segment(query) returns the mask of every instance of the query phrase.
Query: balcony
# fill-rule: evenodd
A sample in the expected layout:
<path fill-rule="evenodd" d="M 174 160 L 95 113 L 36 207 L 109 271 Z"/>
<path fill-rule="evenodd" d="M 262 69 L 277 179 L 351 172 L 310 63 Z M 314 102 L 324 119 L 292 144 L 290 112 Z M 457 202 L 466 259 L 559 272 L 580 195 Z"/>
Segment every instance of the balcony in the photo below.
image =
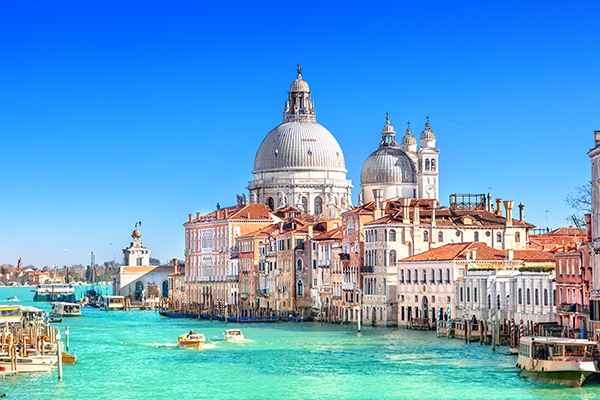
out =
<path fill-rule="evenodd" d="M 225 278 L 226 281 L 229 282 L 237 282 L 239 279 L 239 275 L 227 275 Z"/>
<path fill-rule="evenodd" d="M 363 273 L 373 273 L 374 267 L 372 266 L 361 266 L 360 268 L 360 272 Z"/>
<path fill-rule="evenodd" d="M 343 261 L 350 261 L 350 254 L 346 253 L 339 253 L 340 260 Z"/>
<path fill-rule="evenodd" d="M 320 260 L 317 265 L 318 267 L 322 268 L 326 268 L 331 267 L 332 262 L 330 261 L 332 260 Z"/>
<path fill-rule="evenodd" d="M 259 289 L 258 292 L 259 295 L 262 296 L 269 296 L 269 289 Z"/>
<path fill-rule="evenodd" d="M 558 306 L 557 307 L 557 311 L 561 312 L 582 313 L 589 314 L 589 306 L 585 305 L 564 303 Z"/>
<path fill-rule="evenodd" d="M 319 290 L 319 292 L 324 294 L 333 292 L 331 287 L 320 287 Z"/>
<path fill-rule="evenodd" d="M 342 283 L 342 289 L 345 290 L 356 290 L 357 288 L 357 287 L 356 283 L 352 282 L 353 283 Z"/>

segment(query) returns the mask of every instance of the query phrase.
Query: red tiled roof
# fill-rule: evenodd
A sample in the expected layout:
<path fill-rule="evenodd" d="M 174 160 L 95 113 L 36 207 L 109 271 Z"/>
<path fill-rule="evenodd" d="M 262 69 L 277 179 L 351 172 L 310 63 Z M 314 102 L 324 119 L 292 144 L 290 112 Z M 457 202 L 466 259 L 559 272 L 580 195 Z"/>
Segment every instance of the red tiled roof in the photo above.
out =
<path fill-rule="evenodd" d="M 340 227 L 332 229 L 332 230 L 325 232 L 315 237 L 313 237 L 313 240 L 326 240 L 335 239 L 342 240 L 343 234 L 343 228 L 341 225 Z"/>
<path fill-rule="evenodd" d="M 412 256 L 399 260 L 403 262 L 418 261 L 439 261 L 462 260 L 466 260 L 469 253 L 474 249 L 476 253 L 476 259 L 488 261 L 493 260 L 506 260 L 508 257 L 508 250 L 503 250 L 495 249 L 482 242 L 467 242 L 463 243 L 452 243 Z M 553 255 L 548 252 L 533 250 L 514 250 L 514 260 L 555 262 Z"/>
<path fill-rule="evenodd" d="M 212 221 L 219 220 L 241 220 L 272 219 L 272 218 L 269 208 L 265 205 L 261 203 L 251 203 L 251 204 L 231 206 L 222 208 L 214 211 L 206 215 L 202 215 L 198 218 L 192 220 L 191 223 Z"/>

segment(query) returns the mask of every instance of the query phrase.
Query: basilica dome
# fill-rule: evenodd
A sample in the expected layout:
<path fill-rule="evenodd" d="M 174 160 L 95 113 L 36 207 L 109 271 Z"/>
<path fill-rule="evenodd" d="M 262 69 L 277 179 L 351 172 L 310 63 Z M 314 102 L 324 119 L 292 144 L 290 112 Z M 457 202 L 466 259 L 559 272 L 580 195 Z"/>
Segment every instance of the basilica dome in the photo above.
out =
<path fill-rule="evenodd" d="M 322 169 L 346 172 L 343 153 L 337 141 L 329 131 L 316 122 L 284 122 L 272 130 L 265 138 L 259 147 L 255 157 L 254 168 L 255 172 L 263 170 L 301 169 Z"/>
<path fill-rule="evenodd" d="M 378 149 L 369 156 L 363 165 L 361 173 L 361 185 L 380 184 L 391 184 L 416 183 L 416 170 L 415 163 L 404 151 L 400 149 L 395 139 L 395 133 L 392 126 L 389 123 L 389 116 L 382 132 L 382 140 Z"/>

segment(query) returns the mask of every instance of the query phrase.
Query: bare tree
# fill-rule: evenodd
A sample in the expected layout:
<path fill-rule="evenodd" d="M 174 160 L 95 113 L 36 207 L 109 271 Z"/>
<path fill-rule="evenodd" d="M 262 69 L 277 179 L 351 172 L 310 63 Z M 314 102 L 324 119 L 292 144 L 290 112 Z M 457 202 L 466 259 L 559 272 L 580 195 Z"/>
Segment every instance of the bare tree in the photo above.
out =
<path fill-rule="evenodd" d="M 570 193 L 565 200 L 566 204 L 575 212 L 567 218 L 577 227 L 580 228 L 587 229 L 584 214 L 591 213 L 592 209 L 591 191 L 591 184 L 587 184 L 582 186 L 577 187 L 575 194 Z"/>

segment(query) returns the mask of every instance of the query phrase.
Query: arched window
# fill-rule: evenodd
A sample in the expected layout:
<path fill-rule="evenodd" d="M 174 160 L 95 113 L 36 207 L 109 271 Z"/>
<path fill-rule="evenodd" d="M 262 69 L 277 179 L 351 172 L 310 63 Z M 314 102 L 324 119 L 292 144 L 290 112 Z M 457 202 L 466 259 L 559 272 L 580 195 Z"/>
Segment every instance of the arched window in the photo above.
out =
<path fill-rule="evenodd" d="M 462 303 L 463 299 L 463 289 L 461 286 L 460 291 L 460 300 Z"/>
<path fill-rule="evenodd" d="M 475 231 L 477 232 L 474 232 L 474 242 L 478 242 L 479 240 L 479 232 Z"/>
<path fill-rule="evenodd" d="M 436 168 L 436 163 L 435 159 L 431 159 L 431 171 L 434 172 L 435 172 Z"/>
<path fill-rule="evenodd" d="M 531 302 L 530 289 L 527 289 L 526 294 L 526 304 L 529 305 L 531 304 Z"/>
<path fill-rule="evenodd" d="M 554 289 L 553 292 L 553 305 L 556 306 L 556 289 Z"/>
<path fill-rule="evenodd" d="M 270 196 L 267 200 L 266 205 L 272 210 L 274 210 L 274 199 L 271 197 Z"/>
<path fill-rule="evenodd" d="M 297 261 L 297 270 L 300 271 L 301 271 L 303 266 L 302 261 L 303 260 L 299 259 Z"/>
<path fill-rule="evenodd" d="M 443 242 L 443 234 L 440 230 L 440 232 L 438 232 L 438 242 Z"/>
<path fill-rule="evenodd" d="M 302 205 L 302 211 L 304 212 L 308 212 L 308 199 L 306 197 L 302 197 L 301 201 Z"/>
<path fill-rule="evenodd" d="M 407 269 L 407 283 L 411 283 L 411 270 L 409 269 Z"/>
<path fill-rule="evenodd" d="M 537 288 L 536 288 L 534 294 L 534 298 L 536 307 L 538 304 L 539 306 L 539 292 Z"/>
<path fill-rule="evenodd" d="M 423 240 L 424 242 L 428 242 L 429 241 L 428 232 L 429 231 L 424 231 L 423 234 Z"/>
<path fill-rule="evenodd" d="M 387 233 L 387 229 L 384 229 L 384 232 L 383 241 L 387 241 L 387 235 L 388 237 Z"/>
<path fill-rule="evenodd" d="M 500 295 L 497 295 L 497 309 L 500 310 L 500 304 L 501 306 L 500 299 Z"/>
<path fill-rule="evenodd" d="M 466 301 L 469 302 L 470 302 L 470 289 L 471 288 L 467 287 L 466 292 Z"/>
<path fill-rule="evenodd" d="M 548 290 L 546 289 L 544 289 L 544 306 L 548 306 Z"/>
<path fill-rule="evenodd" d="M 488 294 L 488 309 L 492 310 L 491 309 L 491 295 Z"/>
<path fill-rule="evenodd" d="M 425 171 L 430 171 L 430 161 L 431 160 L 427 159 L 425 161 Z"/>
<path fill-rule="evenodd" d="M 322 198 L 317 196 L 314 200 L 314 214 L 316 215 L 320 215 L 323 213 L 322 206 Z"/>
<path fill-rule="evenodd" d="M 390 229 L 389 236 L 389 241 L 396 241 L 396 231 L 392 229 L 391 231 Z"/>
<path fill-rule="evenodd" d="M 516 232 L 515 235 L 515 242 L 519 243 L 520 241 L 520 232 Z"/>
<path fill-rule="evenodd" d="M 396 264 L 397 254 L 395 250 L 391 250 L 389 256 L 389 261 L 390 259 L 389 265 L 391 266 L 395 266 Z"/>
<path fill-rule="evenodd" d="M 303 284 L 301 280 L 298 280 L 297 287 L 297 296 L 303 296 Z"/>
<path fill-rule="evenodd" d="M 477 302 L 477 288 L 475 287 L 473 291 L 473 301 L 476 302 Z"/>
<path fill-rule="evenodd" d="M 522 304 L 522 290 L 520 287 L 518 290 L 518 303 L 521 304 Z"/>
<path fill-rule="evenodd" d="M 496 238 L 496 242 L 499 243 L 503 242 L 502 241 L 502 236 L 501 232 L 497 232 Z"/>

